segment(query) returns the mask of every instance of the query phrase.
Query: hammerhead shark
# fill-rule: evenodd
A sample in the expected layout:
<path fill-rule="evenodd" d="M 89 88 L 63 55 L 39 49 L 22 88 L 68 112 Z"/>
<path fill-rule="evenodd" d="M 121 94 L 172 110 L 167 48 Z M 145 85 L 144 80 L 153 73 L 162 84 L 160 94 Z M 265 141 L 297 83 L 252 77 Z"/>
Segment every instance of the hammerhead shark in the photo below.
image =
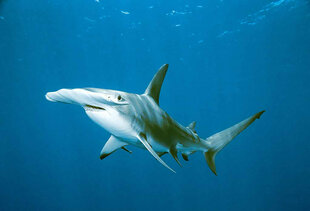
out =
<path fill-rule="evenodd" d="M 84 109 L 89 118 L 108 131 L 111 135 L 101 151 L 99 159 L 103 159 L 117 150 L 122 149 L 131 153 L 125 146 L 132 145 L 149 151 L 151 155 L 167 168 L 174 172 L 176 172 L 162 160 L 161 156 L 169 152 L 179 165 L 181 164 L 178 158 L 178 153 L 181 153 L 184 160 L 188 162 L 188 156 L 198 151 L 203 153 L 208 165 L 212 172 L 216 175 L 215 156 L 222 149 L 255 120 L 261 116 L 264 111 L 259 112 L 240 122 L 229 128 L 215 134 L 205 139 L 200 138 L 195 129 L 196 122 L 193 122 L 186 127 L 177 122 L 164 111 L 159 105 L 160 90 L 168 68 L 168 64 L 164 64 L 155 75 L 151 81 L 143 94 L 136 94 L 113 90 L 94 88 L 61 89 L 54 92 L 48 92 L 45 96 L 48 101 L 80 105 Z"/>

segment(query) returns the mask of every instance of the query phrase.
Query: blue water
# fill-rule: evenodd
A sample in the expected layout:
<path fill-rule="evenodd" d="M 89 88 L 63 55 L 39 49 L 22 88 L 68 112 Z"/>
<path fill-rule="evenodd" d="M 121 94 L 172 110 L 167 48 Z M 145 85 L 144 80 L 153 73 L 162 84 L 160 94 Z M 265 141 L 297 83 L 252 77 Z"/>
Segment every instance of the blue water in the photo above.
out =
<path fill-rule="evenodd" d="M 310 2 L 305 0 L 228 1 L 224 0 L 201 1 L 99 0 L 48 0 L 16 1 L 2 0 L 0 4 L 0 69 L 1 73 L 0 148 L 0 210 L 305 210 L 310 208 L 309 129 L 310 109 Z M 210 171 L 201 153 L 192 154 L 189 162 L 182 161 L 183 169 L 169 156 L 162 157 L 178 174 L 173 173 L 162 166 L 145 150 L 129 147 L 134 152 L 130 155 L 121 149 L 101 162 L 99 152 L 110 135 L 90 120 L 79 106 L 51 103 L 44 98 L 45 93 L 63 88 L 92 87 L 115 89 L 136 93 L 143 93 L 154 74 L 163 63 L 170 64 L 160 97 L 161 107 L 182 124 L 187 125 L 193 120 L 197 120 L 197 132 L 202 137 L 207 137 L 236 123 L 266 108 L 266 113 L 218 154 L 216 161 L 218 177 Z"/>

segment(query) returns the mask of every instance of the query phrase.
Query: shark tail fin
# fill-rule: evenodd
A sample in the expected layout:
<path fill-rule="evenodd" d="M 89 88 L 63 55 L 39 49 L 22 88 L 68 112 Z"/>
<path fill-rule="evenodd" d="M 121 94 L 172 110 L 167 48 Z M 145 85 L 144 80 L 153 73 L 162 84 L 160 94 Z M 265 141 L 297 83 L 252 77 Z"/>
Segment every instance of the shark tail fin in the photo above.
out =
<path fill-rule="evenodd" d="M 262 111 L 240 122 L 229 128 L 215 134 L 209 137 L 205 140 L 206 148 L 208 149 L 204 153 L 205 158 L 209 167 L 214 174 L 217 175 L 216 170 L 215 162 L 215 158 L 216 154 L 235 138 L 235 137 L 245 129 L 252 123 L 253 123 L 255 119 L 259 119 L 260 117 L 264 112 L 265 111 Z"/>

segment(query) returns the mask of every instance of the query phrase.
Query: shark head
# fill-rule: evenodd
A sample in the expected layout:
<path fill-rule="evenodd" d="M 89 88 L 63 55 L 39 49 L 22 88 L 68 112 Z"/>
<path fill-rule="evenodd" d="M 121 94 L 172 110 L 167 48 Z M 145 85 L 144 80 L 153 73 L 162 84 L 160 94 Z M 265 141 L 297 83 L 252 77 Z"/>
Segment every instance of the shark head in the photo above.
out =
<path fill-rule="evenodd" d="M 134 110 L 134 105 L 133 100 L 134 94 L 114 90 L 91 88 L 77 88 L 75 89 L 61 89 L 57 91 L 53 92 L 49 92 L 45 95 L 46 99 L 52 102 L 58 102 L 70 104 L 75 104 L 80 106 L 84 108 L 87 115 L 95 122 L 104 128 L 108 131 L 113 134 L 117 134 L 121 137 L 127 134 L 124 138 L 131 138 L 127 135 L 135 136 L 134 131 L 131 131 L 130 122 L 132 122 Z"/>
<path fill-rule="evenodd" d="M 53 92 L 48 92 L 45 96 L 47 100 L 54 102 L 58 102 L 72 104 L 76 104 L 86 108 L 90 108 L 102 110 L 105 110 L 111 107 L 115 107 L 120 106 L 127 105 L 129 104 L 123 96 L 129 94 L 119 91 L 103 89 L 89 88 L 77 88 L 75 89 L 61 89 L 57 91 Z"/>
<path fill-rule="evenodd" d="M 155 75 L 147 88 L 144 94 L 140 95 L 114 90 L 94 88 L 61 89 L 54 92 L 48 92 L 45 96 L 47 100 L 54 102 L 58 102 L 78 105 L 84 108 L 88 116 L 95 122 L 112 134 L 118 137 L 129 139 L 136 139 L 137 133 L 140 133 L 143 128 L 141 117 L 142 116 L 147 113 L 151 115 L 155 113 L 153 109 L 158 109 L 160 89 L 167 71 L 168 65 L 163 65 Z"/>

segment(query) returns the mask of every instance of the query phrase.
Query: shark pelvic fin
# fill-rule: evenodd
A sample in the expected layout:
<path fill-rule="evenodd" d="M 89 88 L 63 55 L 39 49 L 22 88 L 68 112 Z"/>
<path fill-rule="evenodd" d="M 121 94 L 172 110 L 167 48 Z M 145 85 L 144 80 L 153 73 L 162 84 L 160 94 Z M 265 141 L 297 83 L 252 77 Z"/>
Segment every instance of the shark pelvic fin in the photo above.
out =
<path fill-rule="evenodd" d="M 182 156 L 185 161 L 189 161 L 188 156 L 187 154 L 183 153 L 182 152 Z"/>
<path fill-rule="evenodd" d="M 100 156 L 101 161 L 103 159 L 117 150 L 117 149 L 122 148 L 127 145 L 129 144 L 125 142 L 124 142 L 112 135 L 111 136 L 106 143 L 101 151 Z"/>
<path fill-rule="evenodd" d="M 163 82 L 168 68 L 168 64 L 163 64 L 165 65 L 161 66 L 157 73 L 155 75 L 145 91 L 145 95 L 146 94 L 152 97 L 157 104 L 159 104 L 159 100 L 160 92 L 162 85 Z"/>
<path fill-rule="evenodd" d="M 174 146 L 172 147 L 171 147 L 169 151 L 172 156 L 181 167 L 182 167 L 182 166 L 178 158 L 177 151 L 176 147 Z"/>
<path fill-rule="evenodd" d="M 141 132 L 138 136 L 137 134 L 138 141 L 139 140 L 145 147 L 153 156 L 155 158 L 163 165 L 170 170 L 175 173 L 176 173 L 173 169 L 168 166 L 157 154 L 150 145 L 147 141 L 146 135 L 145 134 Z"/>
<path fill-rule="evenodd" d="M 160 157 L 167 153 L 168 152 L 157 152 L 157 155 Z"/>

